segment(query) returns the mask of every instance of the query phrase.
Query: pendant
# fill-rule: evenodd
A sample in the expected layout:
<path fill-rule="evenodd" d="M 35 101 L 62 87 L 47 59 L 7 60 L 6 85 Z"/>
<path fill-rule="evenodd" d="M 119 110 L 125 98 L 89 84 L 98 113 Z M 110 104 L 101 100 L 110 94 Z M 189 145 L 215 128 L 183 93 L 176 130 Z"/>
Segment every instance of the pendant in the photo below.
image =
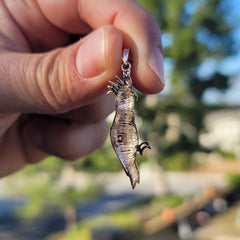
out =
<path fill-rule="evenodd" d="M 111 94 L 116 95 L 115 102 L 115 115 L 113 123 L 110 130 L 110 137 L 112 145 L 127 175 L 130 179 L 133 190 L 136 184 L 140 182 L 139 170 L 137 164 L 136 159 L 137 151 L 143 156 L 143 150 L 147 148 L 151 149 L 150 144 L 146 141 L 139 144 L 139 133 L 135 121 L 135 116 L 134 106 L 137 99 L 137 95 L 133 88 L 132 80 L 130 75 L 131 73 L 131 64 L 128 60 L 129 54 L 129 49 L 124 49 L 121 68 L 123 74 L 122 78 L 116 76 L 116 83 L 109 81 L 108 90 L 107 94 Z"/>

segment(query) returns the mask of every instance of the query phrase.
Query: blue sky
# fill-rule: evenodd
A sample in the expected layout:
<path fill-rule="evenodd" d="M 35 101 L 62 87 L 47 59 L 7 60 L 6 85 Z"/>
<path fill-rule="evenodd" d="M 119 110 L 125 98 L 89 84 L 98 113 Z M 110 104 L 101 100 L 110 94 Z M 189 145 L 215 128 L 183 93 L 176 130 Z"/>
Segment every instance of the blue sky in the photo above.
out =
<path fill-rule="evenodd" d="M 230 80 L 230 88 L 224 94 L 219 91 L 215 89 L 211 89 L 205 93 L 204 98 L 205 102 L 211 104 L 215 104 L 219 102 L 224 103 L 235 106 L 237 105 L 240 106 L 240 0 L 230 0 L 226 3 L 231 7 L 229 14 L 226 17 L 229 24 L 233 26 L 235 29 L 233 32 L 233 36 L 238 50 L 235 54 L 223 60 L 217 64 L 217 70 L 228 75 L 232 76 Z"/>
<path fill-rule="evenodd" d="M 210 72 L 218 71 L 231 76 L 229 89 L 224 93 L 214 88 L 208 90 L 204 93 L 203 98 L 204 102 L 210 104 L 216 104 L 220 103 L 225 104 L 232 106 L 240 106 L 240 0 L 225 0 L 225 4 L 230 7 L 229 12 L 226 16 L 227 22 L 234 28 L 233 35 L 235 42 L 236 48 L 237 50 L 235 54 L 226 58 L 219 62 L 213 59 L 209 59 L 206 63 L 201 66 L 199 70 L 199 74 L 204 75 L 212 74 Z M 171 69 L 172 65 L 170 59 L 165 59 L 164 66 L 166 75 Z M 163 35 L 163 44 L 166 46 L 171 44 L 172 38 L 168 35 Z M 168 84 L 164 92 L 167 93 L 170 87 Z M 191 1 L 196 3 L 200 3 L 197 1 Z M 198 6 L 195 4 L 194 7 Z M 168 78 L 168 76 L 165 77 Z"/>

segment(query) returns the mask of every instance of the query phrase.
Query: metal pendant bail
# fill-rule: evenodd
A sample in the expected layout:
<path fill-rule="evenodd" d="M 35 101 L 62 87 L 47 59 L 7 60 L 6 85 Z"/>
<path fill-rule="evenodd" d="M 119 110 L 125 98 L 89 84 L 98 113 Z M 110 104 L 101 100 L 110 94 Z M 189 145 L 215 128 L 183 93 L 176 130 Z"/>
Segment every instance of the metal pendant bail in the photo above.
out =
<path fill-rule="evenodd" d="M 128 61 L 129 55 L 130 50 L 128 49 L 124 49 L 123 53 L 123 57 L 122 58 L 123 64 L 121 66 L 121 70 L 122 70 L 124 75 L 129 74 L 131 70 L 131 63 Z"/>
<path fill-rule="evenodd" d="M 128 49 L 124 49 L 123 52 L 123 56 L 122 60 L 124 64 L 127 64 L 128 62 L 129 54 L 130 50 Z"/>

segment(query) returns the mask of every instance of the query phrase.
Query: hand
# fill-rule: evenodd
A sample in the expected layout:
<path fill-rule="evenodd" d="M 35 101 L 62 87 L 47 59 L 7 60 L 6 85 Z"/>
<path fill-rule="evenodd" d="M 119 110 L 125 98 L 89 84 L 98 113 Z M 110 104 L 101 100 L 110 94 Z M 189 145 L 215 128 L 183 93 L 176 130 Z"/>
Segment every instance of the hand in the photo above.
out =
<path fill-rule="evenodd" d="M 114 75 L 119 74 L 123 48 L 130 48 L 133 61 L 133 72 L 132 77 L 136 88 L 145 93 L 156 93 L 161 91 L 163 87 L 162 53 L 160 31 L 159 27 L 155 19 L 143 8 L 135 2 L 130 0 L 61 0 L 33 0 L 1 0 L 0 5 L 0 157 L 0 177 L 12 173 L 29 163 L 38 162 L 49 154 L 53 154 L 68 159 L 76 159 L 94 150 L 104 142 L 108 131 L 104 119 L 113 109 L 113 101 L 105 95 L 107 82 L 114 79 Z M 86 36 L 73 43 L 73 37 L 77 35 Z"/>

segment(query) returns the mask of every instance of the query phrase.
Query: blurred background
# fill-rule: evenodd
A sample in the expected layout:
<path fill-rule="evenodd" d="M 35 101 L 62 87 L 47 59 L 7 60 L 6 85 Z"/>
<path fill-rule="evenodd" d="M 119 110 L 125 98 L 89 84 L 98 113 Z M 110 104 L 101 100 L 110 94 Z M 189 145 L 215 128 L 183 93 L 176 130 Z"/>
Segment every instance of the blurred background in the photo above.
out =
<path fill-rule="evenodd" d="M 120 239 L 159 240 L 163 239 L 176 240 L 240 240 L 240 40 L 240 0 L 179 0 L 175 1 L 155 0 L 139 0 L 158 20 L 162 30 L 162 38 L 165 55 L 164 64 L 167 86 L 160 95 L 144 95 L 140 93 L 136 108 L 138 125 L 142 139 L 149 141 L 153 150 L 146 150 L 144 157 L 138 157 L 141 177 L 141 183 L 132 191 L 128 177 L 122 169 L 108 138 L 104 146 L 93 153 L 73 163 L 66 162 L 62 159 L 51 157 L 37 165 L 31 166 L 15 174 L 0 180 L 0 239 L 9 240 L 70 240 L 82 239 L 87 240 L 115 240 Z M 114 115 L 108 118 L 110 124 Z"/>

